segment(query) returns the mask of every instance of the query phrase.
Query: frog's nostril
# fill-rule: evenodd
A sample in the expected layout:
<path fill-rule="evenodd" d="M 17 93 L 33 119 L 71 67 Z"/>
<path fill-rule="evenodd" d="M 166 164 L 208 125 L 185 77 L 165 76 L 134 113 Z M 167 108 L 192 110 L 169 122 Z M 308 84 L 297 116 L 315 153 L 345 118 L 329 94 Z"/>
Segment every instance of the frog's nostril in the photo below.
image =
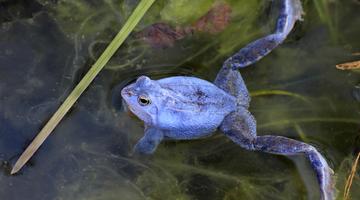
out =
<path fill-rule="evenodd" d="M 128 88 L 124 88 L 121 92 L 121 94 L 124 98 L 125 96 L 130 97 L 134 95 L 134 93 Z"/>

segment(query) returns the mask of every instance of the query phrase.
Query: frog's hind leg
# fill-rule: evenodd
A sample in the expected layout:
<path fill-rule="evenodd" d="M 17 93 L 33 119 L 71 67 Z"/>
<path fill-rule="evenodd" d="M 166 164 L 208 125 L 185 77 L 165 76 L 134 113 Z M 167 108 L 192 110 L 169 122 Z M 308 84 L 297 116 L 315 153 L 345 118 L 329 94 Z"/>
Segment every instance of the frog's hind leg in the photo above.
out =
<path fill-rule="evenodd" d="M 226 62 L 219 72 L 214 82 L 214 84 L 226 92 L 233 96 L 237 98 L 237 104 L 245 107 L 249 107 L 250 98 L 249 93 L 247 89 L 243 79 L 239 71 L 231 69 L 231 66 L 229 65 L 226 66 Z"/>
<path fill-rule="evenodd" d="M 297 20 L 302 20 L 302 16 L 303 12 L 300 0 L 281 0 L 280 16 L 278 18 L 275 33 L 259 39 L 249 44 L 243 48 L 238 52 L 227 60 L 226 63 L 229 63 L 233 69 L 237 69 L 245 67 L 254 63 L 262 58 L 268 54 L 286 39 L 287 35 L 289 34 Z"/>
<path fill-rule="evenodd" d="M 245 149 L 264 152 L 281 155 L 289 156 L 302 154 L 306 156 L 317 176 L 317 178 L 320 188 L 320 193 L 323 200 L 331 200 L 335 199 L 334 189 L 333 172 L 321 154 L 317 151 L 315 147 L 305 143 L 285 137 L 268 135 L 264 136 L 256 136 L 256 121 L 246 108 L 240 107 L 237 112 L 234 112 L 227 116 L 220 127 L 221 131 L 234 142 Z"/>
<path fill-rule="evenodd" d="M 236 69 L 250 65 L 254 63 L 269 53 L 281 43 L 283 42 L 286 37 L 292 29 L 296 21 L 301 19 L 302 9 L 300 0 L 281 0 L 282 5 L 280 9 L 280 15 L 278 20 L 276 29 L 275 33 L 259 39 L 251 43 L 242 49 L 237 53 L 233 56 L 226 60 L 222 68 L 215 79 L 214 84 L 225 91 L 234 96 L 238 99 L 238 105 L 245 107 L 249 107 L 250 97 L 248 91 L 244 82 L 240 74 Z"/>

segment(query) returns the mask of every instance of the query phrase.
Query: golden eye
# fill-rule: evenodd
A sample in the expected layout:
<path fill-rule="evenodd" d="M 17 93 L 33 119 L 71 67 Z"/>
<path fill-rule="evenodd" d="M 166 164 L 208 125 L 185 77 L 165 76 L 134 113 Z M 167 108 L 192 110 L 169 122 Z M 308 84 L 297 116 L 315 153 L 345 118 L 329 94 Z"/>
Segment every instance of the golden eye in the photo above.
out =
<path fill-rule="evenodd" d="M 150 99 L 146 96 L 145 95 L 141 95 L 138 97 L 138 101 L 141 106 L 146 106 L 150 104 L 151 104 L 151 103 Z"/>

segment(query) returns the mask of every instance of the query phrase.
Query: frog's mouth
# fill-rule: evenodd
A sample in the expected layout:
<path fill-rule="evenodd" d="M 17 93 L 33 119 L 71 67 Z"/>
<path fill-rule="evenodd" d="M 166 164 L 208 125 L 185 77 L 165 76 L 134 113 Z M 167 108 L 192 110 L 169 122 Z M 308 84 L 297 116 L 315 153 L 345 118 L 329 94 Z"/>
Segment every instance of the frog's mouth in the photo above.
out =
<path fill-rule="evenodd" d="M 136 94 L 132 91 L 133 89 L 133 85 L 130 85 L 122 89 L 121 94 L 122 97 L 124 102 L 124 110 L 126 111 L 130 111 L 131 115 L 134 115 L 139 119 L 145 122 L 149 123 L 151 122 L 151 118 L 146 112 L 143 107 L 141 107 L 138 103 Z"/>
<path fill-rule="evenodd" d="M 123 102 L 123 106 L 124 104 L 123 108 L 126 113 L 131 117 L 138 118 L 136 114 L 135 115 L 134 111 L 132 111 L 130 106 L 128 105 L 124 99 L 122 100 Z"/>
<path fill-rule="evenodd" d="M 135 113 L 136 113 L 131 107 L 129 103 L 127 102 L 131 100 L 129 99 L 134 95 L 132 91 L 131 90 L 131 85 L 130 85 L 126 87 L 121 90 L 122 104 L 123 102 L 124 111 L 128 113 L 131 117 L 131 115 L 134 116 L 134 115 L 137 116 Z"/>

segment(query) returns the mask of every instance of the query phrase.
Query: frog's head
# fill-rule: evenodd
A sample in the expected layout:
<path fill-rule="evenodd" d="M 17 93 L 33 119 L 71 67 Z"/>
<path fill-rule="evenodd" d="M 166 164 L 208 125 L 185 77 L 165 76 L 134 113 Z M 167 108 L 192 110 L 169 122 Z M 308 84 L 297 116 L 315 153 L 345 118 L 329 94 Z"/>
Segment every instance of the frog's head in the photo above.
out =
<path fill-rule="evenodd" d="M 142 76 L 137 79 L 135 83 L 129 85 L 122 89 L 121 94 L 122 97 L 131 111 L 133 113 L 143 121 L 147 124 L 153 124 L 156 118 L 158 109 L 156 105 L 159 105 L 158 99 L 161 98 L 161 88 L 159 84 L 155 81 L 145 76 Z"/>

